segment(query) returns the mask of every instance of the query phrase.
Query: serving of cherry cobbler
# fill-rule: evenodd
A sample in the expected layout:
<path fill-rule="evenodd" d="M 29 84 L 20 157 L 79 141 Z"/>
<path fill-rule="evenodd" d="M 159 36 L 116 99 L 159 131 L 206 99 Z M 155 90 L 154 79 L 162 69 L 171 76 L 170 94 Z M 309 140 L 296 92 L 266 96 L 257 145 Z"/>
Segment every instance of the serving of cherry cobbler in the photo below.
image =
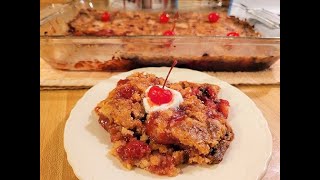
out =
<path fill-rule="evenodd" d="M 150 74 L 140 72 L 136 72 L 124 79 L 119 80 L 116 87 L 109 93 L 108 97 L 97 104 L 94 111 L 99 117 L 99 123 L 110 135 L 111 141 L 113 145 L 111 152 L 126 168 L 131 169 L 134 167 L 138 167 L 159 175 L 174 176 L 178 175 L 182 164 L 217 164 L 221 162 L 225 153 L 234 137 L 234 133 L 228 122 L 229 102 L 223 99 L 219 99 L 218 94 L 221 88 L 216 85 L 205 83 L 194 83 L 186 81 L 171 83 L 160 77 Z"/>

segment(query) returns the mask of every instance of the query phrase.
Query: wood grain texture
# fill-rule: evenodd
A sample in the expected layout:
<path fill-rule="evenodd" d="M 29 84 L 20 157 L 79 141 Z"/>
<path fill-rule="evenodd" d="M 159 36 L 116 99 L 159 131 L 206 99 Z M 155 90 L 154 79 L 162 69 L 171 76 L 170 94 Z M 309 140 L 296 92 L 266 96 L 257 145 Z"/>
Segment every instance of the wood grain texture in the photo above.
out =
<path fill-rule="evenodd" d="M 63 136 L 65 124 L 70 112 L 76 103 L 83 95 L 88 90 L 84 89 L 85 90 L 58 90 L 40 91 L 40 180 L 75 180 L 77 179 L 67 161 L 66 154 L 63 145 Z M 280 85 L 265 85 L 263 86 L 236 86 L 240 89 L 254 101 L 263 113 L 268 122 L 273 138 L 273 155 L 266 173 L 263 180 L 280 180 Z"/>

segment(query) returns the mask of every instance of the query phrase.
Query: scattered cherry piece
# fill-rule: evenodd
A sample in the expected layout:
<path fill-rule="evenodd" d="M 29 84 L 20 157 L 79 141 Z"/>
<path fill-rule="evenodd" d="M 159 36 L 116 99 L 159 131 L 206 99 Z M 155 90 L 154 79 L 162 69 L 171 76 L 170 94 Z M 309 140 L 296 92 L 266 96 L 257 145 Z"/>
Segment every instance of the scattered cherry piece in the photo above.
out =
<path fill-rule="evenodd" d="M 213 12 L 208 15 L 209 22 L 210 22 L 214 23 L 218 21 L 220 17 L 218 13 Z"/>
<path fill-rule="evenodd" d="M 169 16 L 170 18 L 169 14 L 168 14 L 164 12 L 160 15 L 159 21 L 160 19 L 160 23 L 167 23 L 169 20 Z"/>
<path fill-rule="evenodd" d="M 230 32 L 226 35 L 228 36 L 233 37 L 239 37 L 239 33 L 235 32 Z"/>
<path fill-rule="evenodd" d="M 110 14 L 108 12 L 104 12 L 101 17 L 101 21 L 102 21 L 106 22 L 110 20 Z"/>

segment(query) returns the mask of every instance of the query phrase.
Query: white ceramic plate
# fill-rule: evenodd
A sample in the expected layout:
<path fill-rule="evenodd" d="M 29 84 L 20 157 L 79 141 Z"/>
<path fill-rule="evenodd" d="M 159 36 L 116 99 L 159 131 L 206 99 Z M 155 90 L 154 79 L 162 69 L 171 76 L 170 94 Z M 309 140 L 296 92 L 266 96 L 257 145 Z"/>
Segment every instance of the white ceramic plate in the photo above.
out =
<path fill-rule="evenodd" d="M 235 134 L 235 137 L 220 164 L 211 166 L 200 166 L 196 165 L 188 166 L 182 169 L 182 173 L 175 177 L 169 178 L 176 180 L 192 180 L 199 179 L 203 180 L 207 179 L 218 180 L 253 180 L 260 179 L 265 173 L 272 151 L 272 138 L 266 121 L 262 114 L 253 101 L 238 89 L 216 78 L 201 72 L 185 69 L 174 68 L 168 80 L 174 82 L 185 80 L 192 82 L 203 83 L 211 83 L 221 86 L 219 97 L 226 99 L 230 102 L 230 109 L 229 120 Z M 144 170 L 136 168 L 130 171 L 123 168 L 119 161 L 108 153 L 111 148 L 111 144 L 108 133 L 99 125 L 97 119 L 92 112 L 97 103 L 107 97 L 108 93 L 115 87 L 118 80 L 123 79 L 134 72 L 138 71 L 143 72 L 152 73 L 160 77 L 166 77 L 169 68 L 165 67 L 159 68 L 146 68 L 138 69 L 117 75 L 103 81 L 91 88 L 77 103 L 73 109 L 65 126 L 64 139 L 64 145 L 67 155 L 68 160 L 78 178 L 82 180 L 120 180 L 124 179 L 139 180 L 150 180 L 155 178 L 162 179 L 168 177 L 158 176 L 150 173 Z"/>

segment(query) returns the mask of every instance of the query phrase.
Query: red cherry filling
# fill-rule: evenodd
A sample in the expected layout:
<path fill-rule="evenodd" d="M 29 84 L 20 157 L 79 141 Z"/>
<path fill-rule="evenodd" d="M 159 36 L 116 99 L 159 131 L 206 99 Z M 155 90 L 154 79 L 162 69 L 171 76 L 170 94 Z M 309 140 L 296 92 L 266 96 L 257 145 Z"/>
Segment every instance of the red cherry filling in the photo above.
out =
<path fill-rule="evenodd" d="M 121 79 L 117 82 L 117 86 L 125 84 L 130 81 L 127 79 Z"/>
<path fill-rule="evenodd" d="M 237 37 L 239 37 L 239 33 L 235 32 L 230 32 L 226 35 L 228 36 Z"/>
<path fill-rule="evenodd" d="M 148 96 L 152 102 L 158 105 L 169 103 L 172 99 L 172 94 L 170 90 L 166 90 L 158 86 L 152 86 L 149 91 L 148 94 Z"/>
<path fill-rule="evenodd" d="M 108 12 L 104 12 L 101 17 L 101 21 L 102 21 L 106 22 L 110 20 L 110 14 Z"/>
<path fill-rule="evenodd" d="M 220 17 L 218 13 L 213 12 L 208 15 L 209 22 L 210 22 L 214 23 L 218 21 Z"/>
<path fill-rule="evenodd" d="M 122 160 L 139 160 L 145 156 L 151 153 L 151 150 L 149 146 L 145 143 L 141 141 L 136 140 L 132 140 L 124 146 L 120 146 L 117 150 L 117 151 L 119 155 Z"/>
<path fill-rule="evenodd" d="M 135 88 L 134 90 L 133 86 L 129 85 L 125 85 L 127 86 L 124 86 L 120 88 L 118 93 L 118 97 L 128 99 L 130 99 L 135 92 Z"/>
<path fill-rule="evenodd" d="M 228 101 L 223 99 L 220 99 L 220 102 L 218 104 L 218 111 L 222 113 L 225 118 L 229 117 L 228 116 L 229 110 L 229 106 L 230 106 Z"/>
<path fill-rule="evenodd" d="M 167 23 L 169 20 L 169 14 L 168 14 L 164 12 L 160 15 L 159 21 L 160 19 L 160 23 Z"/>
<path fill-rule="evenodd" d="M 165 36 L 174 36 L 175 35 L 173 31 L 169 30 L 166 31 L 162 34 Z"/>
<path fill-rule="evenodd" d="M 205 103 L 206 103 L 206 101 L 210 100 L 214 100 L 216 96 L 216 95 L 212 87 L 208 86 L 209 87 L 200 88 L 197 92 L 196 90 L 197 94 L 195 94 L 198 98 L 199 99 Z"/>

